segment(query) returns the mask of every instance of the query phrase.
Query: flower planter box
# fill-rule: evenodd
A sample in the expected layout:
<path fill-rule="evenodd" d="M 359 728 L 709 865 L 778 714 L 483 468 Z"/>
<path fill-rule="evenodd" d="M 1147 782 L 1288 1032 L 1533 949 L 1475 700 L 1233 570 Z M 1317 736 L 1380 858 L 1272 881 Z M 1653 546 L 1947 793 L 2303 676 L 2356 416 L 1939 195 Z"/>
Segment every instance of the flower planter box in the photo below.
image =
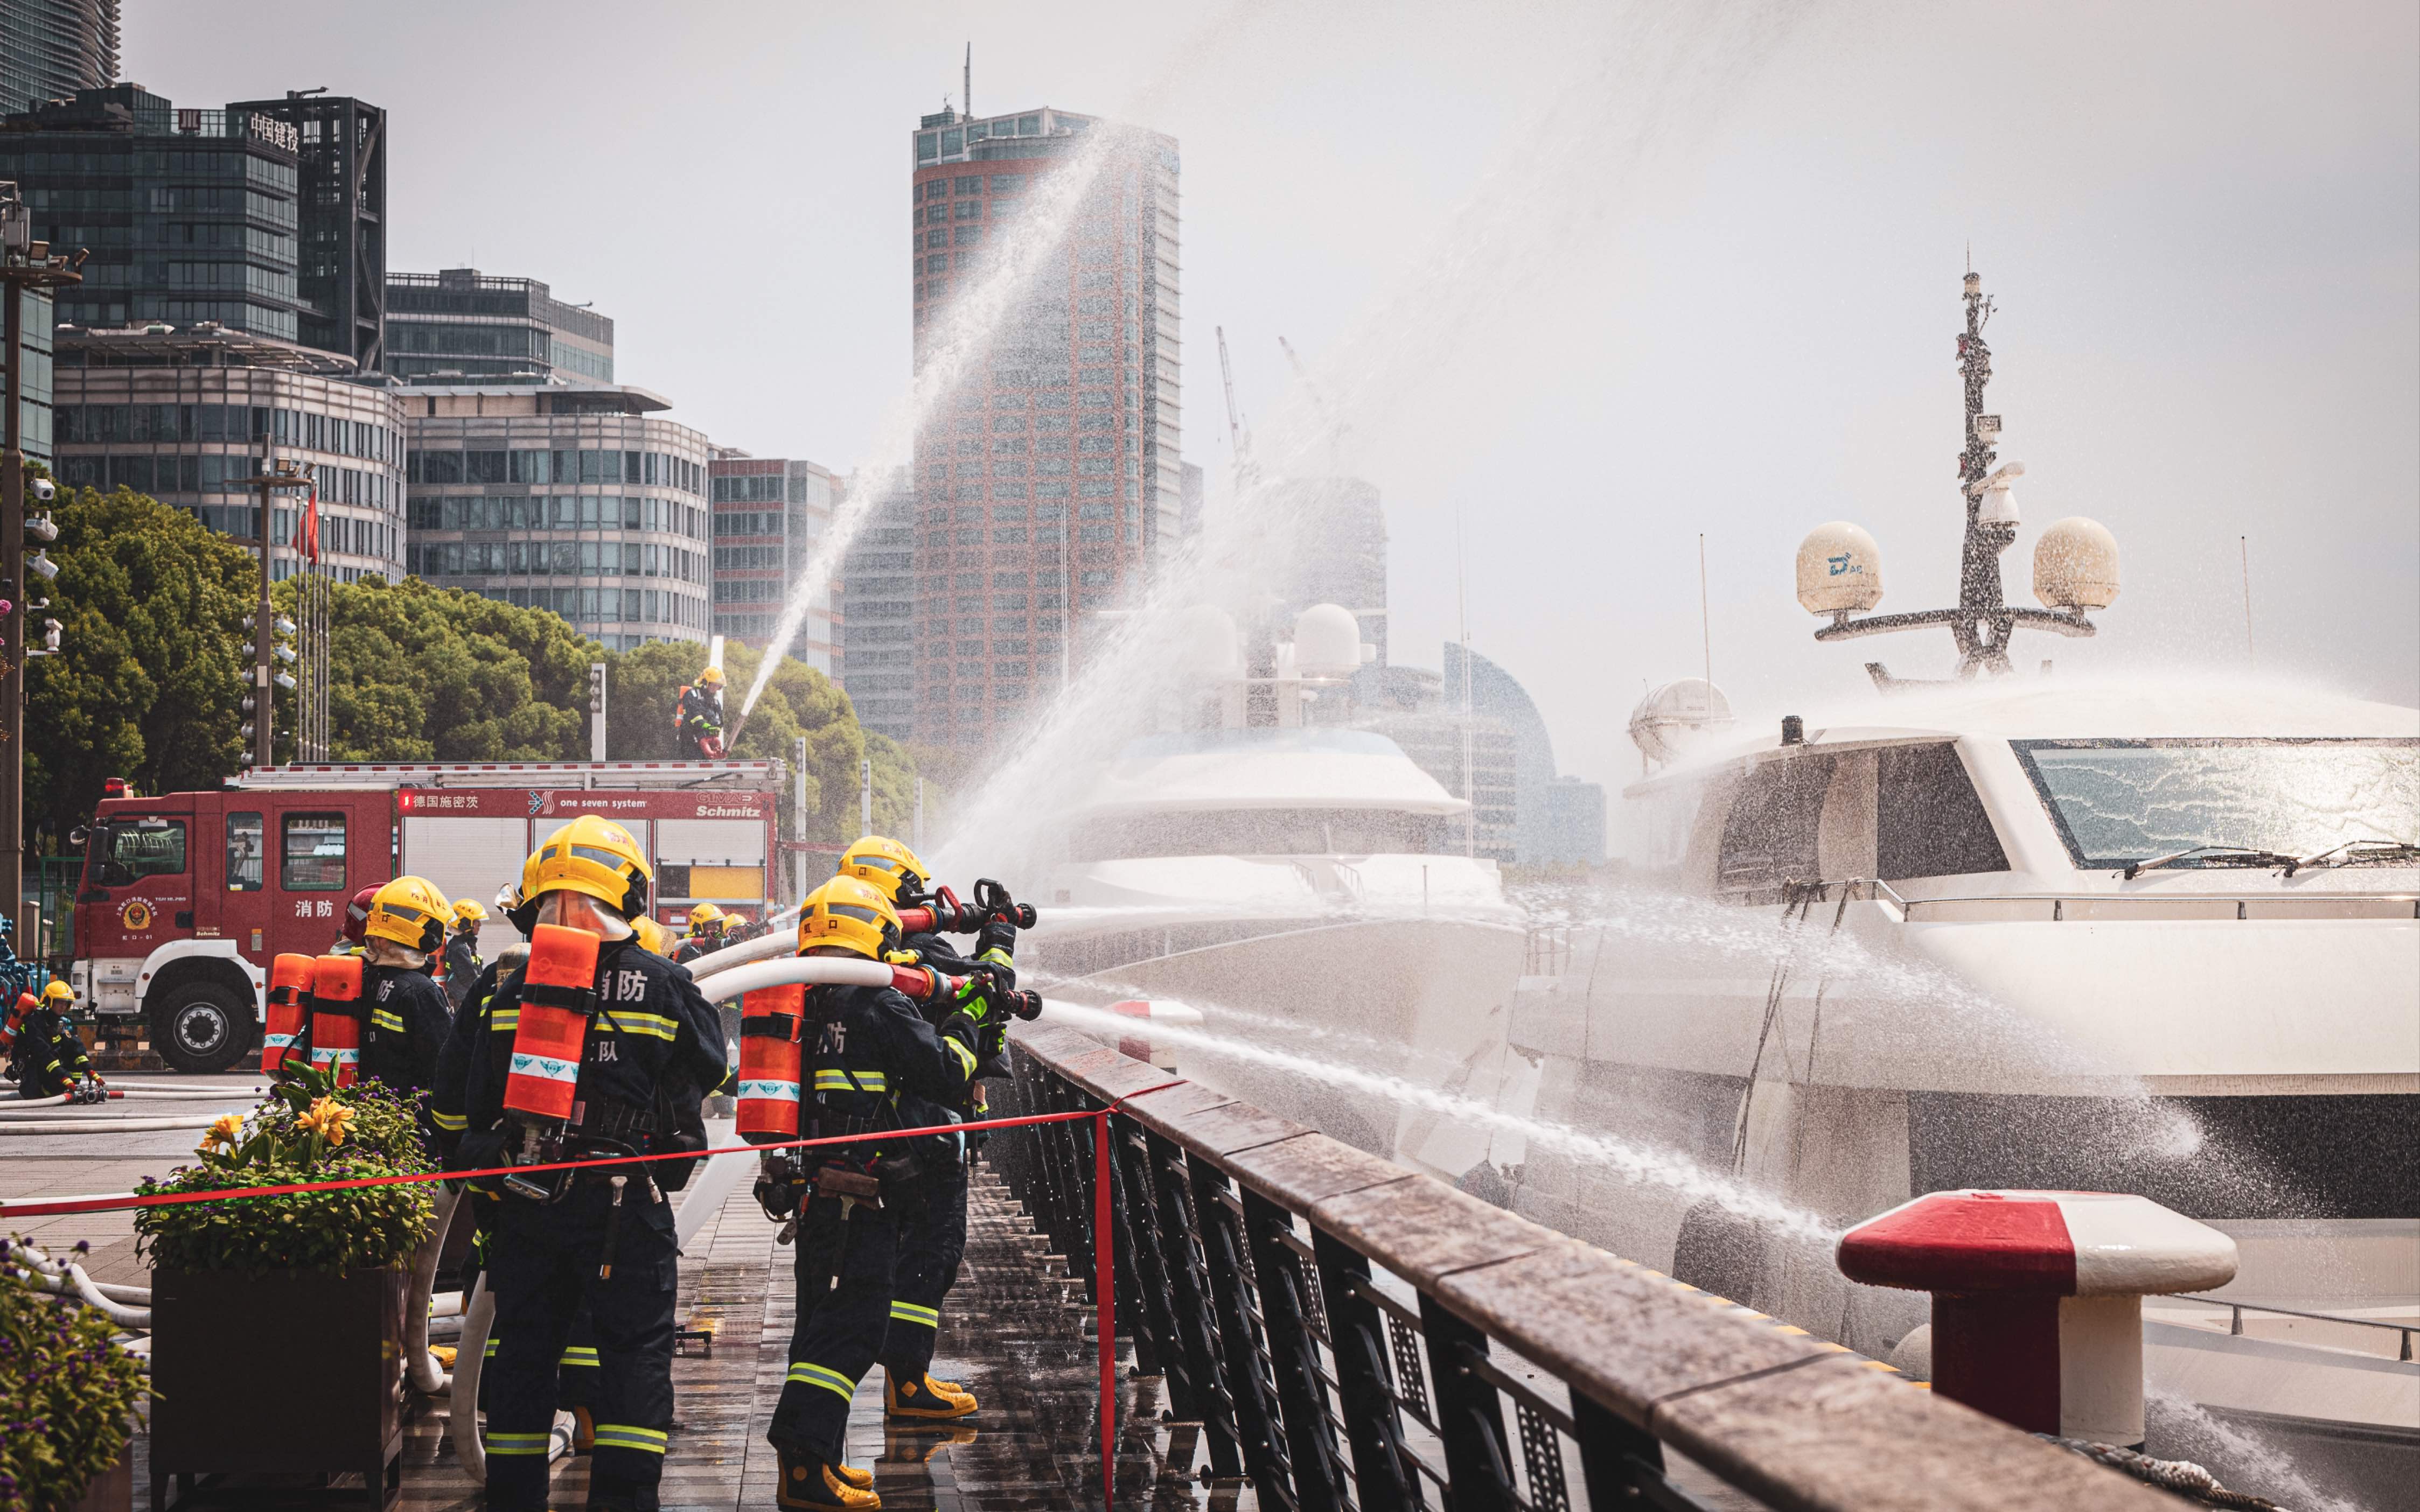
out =
<path fill-rule="evenodd" d="M 379 1270 L 339 1274 L 306 1273 L 162 1272 L 154 1274 L 150 1468 L 153 1512 L 163 1512 L 168 1476 L 178 1477 L 179 1505 L 192 1496 L 195 1476 L 365 1476 L 364 1502 L 381 1509 L 400 1492 L 402 1335 L 408 1276 L 399 1270 Z M 261 1494 L 227 1488 L 222 1498 L 256 1505 Z"/>
<path fill-rule="evenodd" d="M 133 1485 L 131 1457 L 122 1457 L 116 1465 L 95 1476 L 70 1512 L 132 1512 Z"/>

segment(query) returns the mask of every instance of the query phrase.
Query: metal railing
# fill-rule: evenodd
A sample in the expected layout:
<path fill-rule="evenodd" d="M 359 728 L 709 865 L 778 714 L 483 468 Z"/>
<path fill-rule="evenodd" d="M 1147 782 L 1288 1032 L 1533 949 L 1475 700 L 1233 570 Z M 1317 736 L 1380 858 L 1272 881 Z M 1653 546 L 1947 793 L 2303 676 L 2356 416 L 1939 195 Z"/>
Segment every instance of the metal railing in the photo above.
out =
<path fill-rule="evenodd" d="M 1108 1109 L 1116 1319 L 1144 1374 L 1161 1377 L 1173 1421 L 1197 1426 L 1213 1479 L 1250 1482 L 1263 1506 L 1296 1512 L 1568 1512 L 1641 1505 L 1697 1512 L 1704 1505 L 1668 1474 L 1668 1446 L 1718 1479 L 1783 1512 L 1929 1508 L 1936 1512 L 2164 1508 L 2177 1504 L 2149 1489 L 1913 1385 L 1889 1368 L 1730 1304 L 1062 1027 L 1021 1024 L 1013 1028 L 1016 1082 L 995 1084 L 997 1115 Z M 991 1143 L 988 1155 L 1077 1276 L 1094 1277 L 1094 1121 L 1050 1124 Z"/>
<path fill-rule="evenodd" d="M 2324 1323 L 2392 1331 L 2399 1335 L 2399 1362 L 2414 1361 L 2414 1334 L 2420 1332 L 2420 1325 L 2358 1318 L 2239 1302 L 2206 1295 L 2164 1294 L 2172 1300 L 2229 1309 L 2229 1335 L 2242 1335 L 2245 1311 L 2293 1318 Z"/>

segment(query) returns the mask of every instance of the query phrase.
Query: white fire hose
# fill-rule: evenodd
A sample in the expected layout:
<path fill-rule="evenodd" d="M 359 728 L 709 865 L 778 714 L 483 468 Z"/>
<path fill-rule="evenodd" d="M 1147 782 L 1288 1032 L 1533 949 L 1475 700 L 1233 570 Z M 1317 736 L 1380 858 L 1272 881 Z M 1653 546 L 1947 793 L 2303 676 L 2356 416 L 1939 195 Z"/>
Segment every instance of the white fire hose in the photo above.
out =
<path fill-rule="evenodd" d="M 468 1295 L 452 1378 L 449 1431 L 457 1460 L 475 1482 L 485 1485 L 485 1458 L 479 1427 L 478 1393 L 487 1342 L 492 1327 L 496 1304 L 483 1272 Z"/>
<path fill-rule="evenodd" d="M 731 998 L 764 988 L 786 984 L 890 986 L 893 980 L 893 968 L 881 963 L 847 957 L 799 957 L 784 954 L 781 960 L 765 960 L 760 957 L 786 950 L 789 943 L 777 938 L 771 942 L 777 949 L 758 952 L 758 957 L 736 961 L 708 974 L 698 974 L 695 968 L 713 957 L 703 958 L 691 966 L 702 993 L 714 1001 Z M 767 943 L 751 940 L 737 950 Z"/>
<path fill-rule="evenodd" d="M 151 1319 L 148 1289 L 105 1286 L 92 1282 L 79 1263 L 55 1261 L 37 1249 L 11 1240 L 6 1242 L 8 1257 L 26 1269 L 30 1282 L 39 1289 L 61 1295 L 72 1293 L 86 1304 L 101 1310 L 117 1326 L 134 1329 L 149 1329 Z M 109 1294 L 141 1291 L 142 1306 L 126 1305 L 126 1300 Z"/>
<path fill-rule="evenodd" d="M 690 976 L 702 983 L 706 978 L 746 963 L 793 952 L 796 948 L 796 938 L 790 932 L 777 930 L 773 933 L 747 940 L 702 955 L 686 964 Z"/>
<path fill-rule="evenodd" d="M 20 1121 L 0 1119 L 0 1135 L 60 1135 L 182 1131 L 197 1131 L 208 1128 L 212 1119 L 205 1119 L 197 1122 L 191 1114 L 181 1118 L 142 1119 L 96 1118 L 55 1121 Z"/>
<path fill-rule="evenodd" d="M 412 1390 L 424 1396 L 436 1396 L 448 1390 L 449 1379 L 428 1349 L 428 1324 L 432 1309 L 432 1288 L 451 1222 L 462 1193 L 451 1182 L 438 1182 L 432 1223 L 414 1254 L 410 1288 L 405 1302 L 403 1356 L 407 1380 Z"/>

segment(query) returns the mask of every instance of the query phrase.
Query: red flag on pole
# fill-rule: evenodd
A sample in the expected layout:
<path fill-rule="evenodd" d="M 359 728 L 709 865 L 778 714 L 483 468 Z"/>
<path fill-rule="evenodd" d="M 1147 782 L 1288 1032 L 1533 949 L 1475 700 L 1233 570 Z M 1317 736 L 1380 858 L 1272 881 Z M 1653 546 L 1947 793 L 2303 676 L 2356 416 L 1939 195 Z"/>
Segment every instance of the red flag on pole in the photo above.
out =
<path fill-rule="evenodd" d="M 304 560 L 317 563 L 319 557 L 319 515 L 316 481 L 309 488 L 297 539 L 298 550 Z"/>

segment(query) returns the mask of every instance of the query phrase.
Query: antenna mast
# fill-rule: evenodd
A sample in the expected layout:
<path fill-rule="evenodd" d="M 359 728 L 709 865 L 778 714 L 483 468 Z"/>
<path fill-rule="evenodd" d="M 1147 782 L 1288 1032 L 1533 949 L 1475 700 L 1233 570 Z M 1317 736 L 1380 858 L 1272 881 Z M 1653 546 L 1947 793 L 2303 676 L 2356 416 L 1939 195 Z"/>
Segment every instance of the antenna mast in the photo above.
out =
<path fill-rule="evenodd" d="M 970 39 L 966 45 L 961 101 L 963 115 L 969 119 L 972 117 L 970 95 L 971 82 L 971 43 Z"/>
<path fill-rule="evenodd" d="M 1971 680 L 1978 673 L 2001 674 L 2011 671 L 2008 647 L 2015 626 L 2045 628 L 2071 637 L 2091 637 L 2097 628 L 2078 609 L 2033 609 L 2007 605 L 1999 558 L 2014 541 L 2018 528 L 2009 484 L 2024 471 L 2023 463 L 2011 462 L 1993 471 L 2001 417 L 1983 412 L 1985 391 L 1992 375 L 1991 352 L 1982 333 L 1994 307 L 1982 292 L 1979 275 L 1969 270 L 1962 281 L 1966 325 L 1956 343 L 1962 381 L 1965 440 L 1958 469 L 1965 517 L 1957 608 L 1855 618 L 1849 609 L 1832 610 L 1834 623 L 1814 632 L 1819 642 L 1939 624 L 1950 629 L 1960 653 L 1959 678 Z M 1868 663 L 1868 671 L 1885 689 L 1897 683 L 1879 663 Z"/>

